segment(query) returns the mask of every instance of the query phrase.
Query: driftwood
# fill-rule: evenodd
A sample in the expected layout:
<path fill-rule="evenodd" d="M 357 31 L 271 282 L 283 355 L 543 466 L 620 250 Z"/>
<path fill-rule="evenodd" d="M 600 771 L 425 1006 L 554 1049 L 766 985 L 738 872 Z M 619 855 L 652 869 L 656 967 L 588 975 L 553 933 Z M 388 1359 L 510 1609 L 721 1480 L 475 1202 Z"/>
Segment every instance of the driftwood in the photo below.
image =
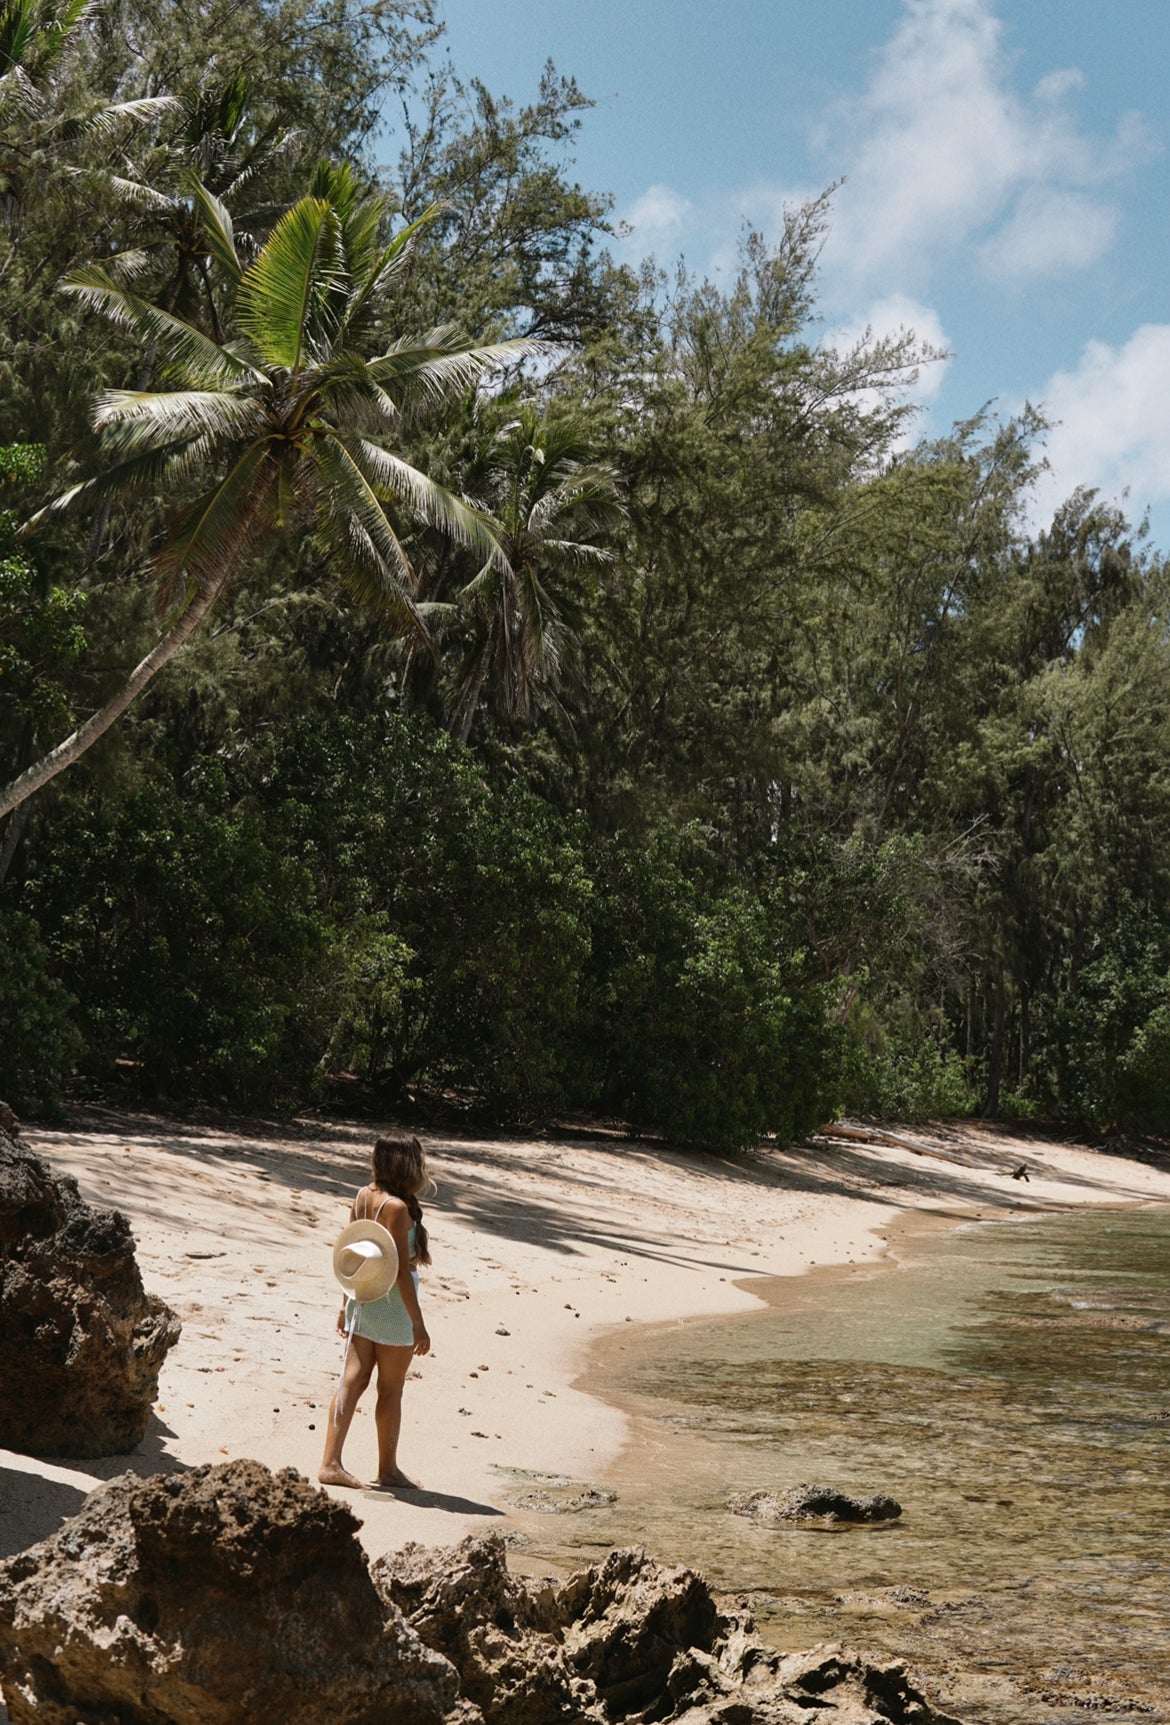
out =
<path fill-rule="evenodd" d="M 859 1142 L 877 1146 L 885 1145 L 907 1150 L 917 1155 L 926 1156 L 966 1168 L 978 1167 L 986 1165 L 982 1160 L 965 1156 L 917 1141 L 901 1133 L 844 1122 L 833 1122 L 821 1126 L 813 1136 Z"/>

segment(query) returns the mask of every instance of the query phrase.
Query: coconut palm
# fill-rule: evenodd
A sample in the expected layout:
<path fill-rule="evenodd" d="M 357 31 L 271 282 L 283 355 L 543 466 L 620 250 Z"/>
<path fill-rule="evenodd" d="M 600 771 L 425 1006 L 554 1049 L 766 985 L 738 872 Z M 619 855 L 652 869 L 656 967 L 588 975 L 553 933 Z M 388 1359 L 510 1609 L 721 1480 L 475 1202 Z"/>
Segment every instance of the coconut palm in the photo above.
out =
<path fill-rule="evenodd" d="M 489 559 L 459 595 L 470 625 L 470 637 L 448 721 L 453 734 L 465 742 L 486 687 L 501 712 L 513 719 L 527 716 L 533 701 L 554 695 L 564 675 L 566 656 L 578 636 L 583 618 L 581 577 L 611 561 L 613 553 L 593 542 L 622 518 L 614 472 L 595 462 L 583 427 L 571 413 L 542 415 L 536 406 L 526 405 L 498 432 L 488 454 L 484 501 L 491 512 L 503 557 Z"/>
<path fill-rule="evenodd" d="M 138 295 L 99 264 L 77 271 L 64 285 L 83 304 L 157 346 L 159 367 L 176 386 L 168 390 L 115 390 L 98 397 L 93 410 L 93 457 L 101 469 L 56 500 L 51 510 L 89 499 L 188 494 L 168 523 L 152 559 L 163 611 L 173 613 L 169 628 L 111 699 L 59 745 L 0 792 L 1 816 L 83 755 L 188 639 L 255 548 L 277 531 L 303 527 L 358 602 L 375 608 L 398 630 L 426 640 L 411 561 L 401 535 L 401 519 L 425 522 L 471 547 L 488 570 L 504 568 L 505 555 L 490 521 L 436 484 L 393 448 L 409 415 L 473 388 L 486 372 L 537 350 L 531 341 L 471 346 L 446 327 L 388 342 L 381 328 L 387 289 L 401 269 L 417 224 L 383 243 L 384 201 L 365 195 L 349 169 L 320 169 L 311 191 L 283 216 L 251 265 L 242 267 L 226 208 L 202 185 L 192 188 L 204 217 L 209 255 L 234 291 L 234 334 L 223 343 Z M 376 334 L 378 352 L 363 357 Z"/>
<path fill-rule="evenodd" d="M 277 212 L 260 209 L 243 218 L 236 205 L 241 193 L 288 153 L 295 136 L 282 130 L 276 117 L 256 111 L 253 82 L 239 71 L 217 81 L 209 81 L 196 96 L 170 103 L 166 142 L 155 138 L 137 160 L 125 156 L 121 171 L 77 170 L 93 180 L 120 211 L 130 244 L 105 264 L 118 281 L 139 283 L 147 271 L 160 283 L 154 297 L 163 308 L 205 328 L 219 341 L 223 336 L 210 276 L 211 261 L 205 215 L 196 191 L 200 185 L 231 210 L 236 252 L 250 262 L 256 251 L 255 230 L 269 226 Z M 144 389 L 151 380 L 152 354 L 147 352 L 137 386 Z"/>

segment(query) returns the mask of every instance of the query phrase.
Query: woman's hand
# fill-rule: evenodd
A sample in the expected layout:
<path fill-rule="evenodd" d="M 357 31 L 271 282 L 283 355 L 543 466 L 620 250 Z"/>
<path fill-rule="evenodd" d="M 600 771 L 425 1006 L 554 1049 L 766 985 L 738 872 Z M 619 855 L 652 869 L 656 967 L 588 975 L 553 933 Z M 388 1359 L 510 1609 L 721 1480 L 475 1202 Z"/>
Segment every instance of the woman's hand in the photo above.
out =
<path fill-rule="evenodd" d="M 339 1312 L 336 1325 L 338 1334 L 344 1336 L 346 1333 L 346 1309 L 343 1305 Z"/>
<path fill-rule="evenodd" d="M 431 1345 L 430 1337 L 424 1325 L 420 1322 L 416 1322 L 413 1327 L 414 1335 L 413 1349 L 415 1354 L 421 1356 L 429 1353 Z"/>

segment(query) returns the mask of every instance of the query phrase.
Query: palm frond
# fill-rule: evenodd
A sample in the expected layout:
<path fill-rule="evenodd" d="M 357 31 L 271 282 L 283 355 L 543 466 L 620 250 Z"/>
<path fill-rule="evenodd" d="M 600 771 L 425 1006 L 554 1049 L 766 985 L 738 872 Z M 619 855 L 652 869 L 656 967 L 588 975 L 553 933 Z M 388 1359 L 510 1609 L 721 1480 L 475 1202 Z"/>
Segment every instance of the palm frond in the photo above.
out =
<path fill-rule="evenodd" d="M 105 185 L 116 193 L 121 202 L 127 206 L 170 218 L 181 208 L 177 200 L 145 182 L 113 174 L 102 176 Z"/>
<path fill-rule="evenodd" d="M 102 266 L 91 265 L 73 272 L 60 285 L 88 307 L 157 344 L 161 364 L 192 386 L 231 386 L 246 382 L 267 386 L 267 377 L 226 346 L 220 346 L 190 324 L 141 298 L 114 280 Z"/>
<path fill-rule="evenodd" d="M 149 392 L 116 390 L 102 393 L 95 402 L 90 421 L 101 434 L 102 448 L 121 448 L 134 453 L 203 434 L 213 441 L 261 436 L 269 423 L 263 409 L 253 398 L 222 391 Z"/>
<path fill-rule="evenodd" d="M 146 451 L 114 463 L 91 477 L 74 485 L 44 506 L 21 525 L 21 535 L 33 534 L 50 516 L 67 509 L 79 500 L 99 502 L 144 492 L 174 491 L 201 470 L 211 453 L 208 441 L 202 438 L 193 438 L 164 448 Z"/>
<path fill-rule="evenodd" d="M 350 292 L 339 334 L 349 334 L 359 325 L 364 312 L 381 297 L 393 280 L 406 266 L 419 233 L 434 220 L 444 207 L 440 203 L 429 207 L 413 222 L 403 229 L 376 255 L 371 258 L 360 271 L 350 266 L 354 284 Z"/>
<path fill-rule="evenodd" d="M 312 307 L 335 278 L 337 263 L 337 218 L 327 201 L 305 196 L 281 218 L 256 259 L 242 277 L 238 298 L 239 322 L 267 363 L 295 373 L 299 368 Z"/>
<path fill-rule="evenodd" d="M 107 138 L 116 134 L 124 126 L 145 126 L 158 119 L 166 117 L 181 109 L 181 102 L 171 94 L 131 100 L 102 106 L 87 118 L 84 124 L 85 131 L 100 138 Z"/>
<path fill-rule="evenodd" d="M 423 403 L 430 405 L 446 401 L 453 394 L 473 389 L 485 374 L 549 352 L 548 344 L 535 340 L 517 339 L 486 345 L 456 344 L 448 327 L 418 339 L 405 338 L 366 364 L 370 376 L 389 390 L 399 407 Z"/>
<path fill-rule="evenodd" d="M 340 439 L 377 494 L 397 499 L 422 520 L 475 551 L 494 566 L 507 568 L 507 560 L 490 518 L 466 504 L 449 491 L 403 459 L 365 439 Z"/>
<path fill-rule="evenodd" d="M 171 529 L 166 542 L 152 560 L 165 585 L 185 576 L 198 590 L 220 582 L 259 538 L 271 516 L 271 505 L 280 465 L 268 442 L 256 442 L 243 451 L 219 481 L 184 510 Z"/>
<path fill-rule="evenodd" d="M 192 174 L 188 181 L 190 192 L 200 216 L 209 253 L 226 273 L 233 284 L 238 284 L 244 272 L 236 248 L 232 218 L 224 204 Z"/>
<path fill-rule="evenodd" d="M 334 436 L 326 435 L 314 440 L 309 453 L 320 473 L 319 528 L 326 542 L 341 556 L 340 573 L 360 603 L 383 612 L 398 627 L 429 639 L 413 598 L 417 580 L 409 560 L 375 492 L 343 444 Z"/>

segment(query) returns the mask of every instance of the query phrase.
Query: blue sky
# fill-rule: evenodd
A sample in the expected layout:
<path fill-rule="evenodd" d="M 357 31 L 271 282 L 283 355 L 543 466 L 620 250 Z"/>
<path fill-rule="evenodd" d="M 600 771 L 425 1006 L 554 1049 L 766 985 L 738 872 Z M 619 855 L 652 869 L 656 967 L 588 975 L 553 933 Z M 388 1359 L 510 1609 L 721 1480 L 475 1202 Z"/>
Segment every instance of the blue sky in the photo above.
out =
<path fill-rule="evenodd" d="M 1077 483 L 1093 483 L 1137 517 L 1149 507 L 1156 543 L 1170 548 L 1170 135 L 1164 95 L 1170 67 L 1170 3 L 1159 0 L 854 0 L 441 0 L 455 68 L 522 102 L 530 98 L 548 57 L 596 100 L 573 147 L 581 183 L 614 196 L 616 214 L 634 230 L 615 249 L 708 273 L 729 268 L 744 220 L 775 234 L 785 205 L 843 179 L 822 261 L 820 310 L 825 334 L 909 326 L 953 355 L 921 378 L 922 432 L 934 434 L 993 400 L 1006 413 L 1030 399 L 1057 421 L 1047 443 L 1053 474 L 1042 482 L 1036 509 L 1043 516 Z"/>

